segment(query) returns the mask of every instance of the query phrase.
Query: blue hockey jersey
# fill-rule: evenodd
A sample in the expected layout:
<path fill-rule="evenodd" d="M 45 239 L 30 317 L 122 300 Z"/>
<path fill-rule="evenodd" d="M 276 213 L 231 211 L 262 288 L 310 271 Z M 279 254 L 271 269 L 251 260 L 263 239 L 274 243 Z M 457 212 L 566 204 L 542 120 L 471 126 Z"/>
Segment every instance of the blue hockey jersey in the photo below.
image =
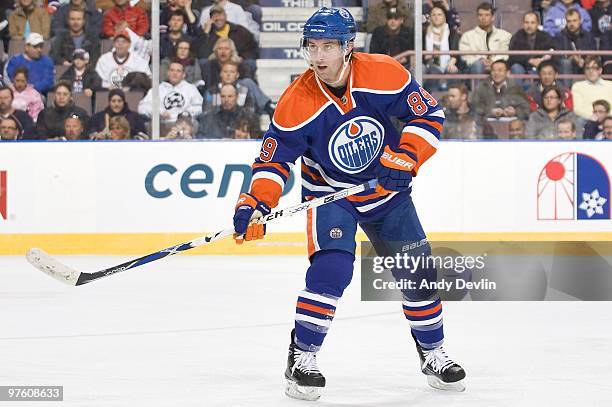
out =
<path fill-rule="evenodd" d="M 281 96 L 271 124 L 264 136 L 260 153 L 253 166 L 252 194 L 272 207 L 276 206 L 291 169 L 298 158 L 302 158 L 301 170 L 303 199 L 324 195 L 375 178 L 375 169 L 385 146 L 404 149 L 417 163 L 412 173 L 416 175 L 419 168 L 436 151 L 445 116 L 437 101 L 413 79 L 408 71 L 393 58 L 383 55 L 353 53 L 350 75 L 345 94 L 338 99 L 310 69 L 297 78 Z M 341 203 L 359 219 L 366 220 L 376 216 L 393 202 L 410 193 L 381 193 L 368 191 L 348 198 Z M 396 130 L 391 117 L 396 117 L 405 124 L 400 135 Z"/>

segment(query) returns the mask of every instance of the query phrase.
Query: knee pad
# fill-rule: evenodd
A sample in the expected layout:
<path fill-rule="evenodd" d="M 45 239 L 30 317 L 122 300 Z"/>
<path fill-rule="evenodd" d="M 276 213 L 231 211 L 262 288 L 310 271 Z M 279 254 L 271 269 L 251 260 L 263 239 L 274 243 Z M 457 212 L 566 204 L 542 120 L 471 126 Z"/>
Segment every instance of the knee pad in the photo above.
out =
<path fill-rule="evenodd" d="M 330 294 L 338 298 L 342 296 L 344 290 L 350 283 L 352 278 L 355 256 L 349 252 L 338 250 L 323 250 L 315 253 L 311 259 L 311 263 L 306 275 L 306 287 L 311 291 L 322 294 Z"/>

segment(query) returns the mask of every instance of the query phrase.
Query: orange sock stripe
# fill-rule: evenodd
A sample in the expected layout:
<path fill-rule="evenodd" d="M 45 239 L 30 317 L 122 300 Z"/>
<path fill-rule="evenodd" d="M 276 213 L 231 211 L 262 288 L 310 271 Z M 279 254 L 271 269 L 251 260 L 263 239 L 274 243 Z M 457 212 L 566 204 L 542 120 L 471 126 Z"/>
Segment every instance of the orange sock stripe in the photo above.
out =
<path fill-rule="evenodd" d="M 418 311 L 414 311 L 403 309 L 405 315 L 419 317 L 435 314 L 436 312 L 440 311 L 442 307 L 441 303 L 438 304 L 438 305 L 430 309 L 422 310 Z"/>
<path fill-rule="evenodd" d="M 299 308 L 310 311 L 333 317 L 335 315 L 335 311 L 330 309 L 328 309 L 314 305 L 302 302 L 298 302 L 297 304 L 297 308 Z"/>
<path fill-rule="evenodd" d="M 263 168 L 273 168 L 280 172 L 281 174 L 287 178 L 289 177 L 289 173 L 281 164 L 277 163 L 255 163 L 252 165 L 252 169 Z"/>

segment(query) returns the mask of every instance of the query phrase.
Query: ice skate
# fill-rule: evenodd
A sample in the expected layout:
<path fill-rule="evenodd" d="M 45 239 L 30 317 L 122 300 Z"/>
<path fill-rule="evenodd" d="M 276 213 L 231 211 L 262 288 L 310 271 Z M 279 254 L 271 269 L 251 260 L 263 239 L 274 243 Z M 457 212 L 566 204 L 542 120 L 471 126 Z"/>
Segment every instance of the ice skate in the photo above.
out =
<path fill-rule="evenodd" d="M 296 345 L 294 339 L 294 330 L 291 331 L 291 342 L 289 349 L 287 368 L 285 372 L 285 378 L 288 380 L 285 388 L 285 394 L 290 397 L 303 400 L 314 401 L 320 398 L 321 392 L 325 385 L 325 378 L 318 369 L 316 361 L 316 352 L 308 352 L 300 350 Z"/>
<path fill-rule="evenodd" d="M 432 387 L 437 389 L 451 391 L 461 392 L 465 390 L 465 385 L 463 380 L 466 375 L 463 368 L 449 357 L 442 346 L 431 350 L 423 349 L 418 343 L 415 338 L 417 349 L 421 363 L 421 370 L 427 377 L 428 384 Z"/>

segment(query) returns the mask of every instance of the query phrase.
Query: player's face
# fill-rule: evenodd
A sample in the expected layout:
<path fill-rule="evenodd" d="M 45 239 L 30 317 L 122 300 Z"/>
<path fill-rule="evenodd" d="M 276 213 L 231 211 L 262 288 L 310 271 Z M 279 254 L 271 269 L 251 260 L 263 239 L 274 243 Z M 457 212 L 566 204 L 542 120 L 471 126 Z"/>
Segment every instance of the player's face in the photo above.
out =
<path fill-rule="evenodd" d="M 537 31 L 538 25 L 537 19 L 535 15 L 533 14 L 528 14 L 524 17 L 523 22 L 523 28 L 527 34 L 533 34 Z"/>
<path fill-rule="evenodd" d="M 115 113 L 118 113 L 122 111 L 125 105 L 124 100 L 119 96 L 117 95 L 113 95 L 115 96 L 112 96 L 109 102 L 110 109 Z"/>
<path fill-rule="evenodd" d="M 65 120 L 64 127 L 64 132 L 67 139 L 71 140 L 75 140 L 79 138 L 83 130 L 82 125 L 80 120 L 76 118 L 69 118 Z"/>
<path fill-rule="evenodd" d="M 62 107 L 64 107 L 68 105 L 70 101 L 71 97 L 69 90 L 62 86 L 56 89 L 54 97 L 54 102 L 55 106 Z"/>
<path fill-rule="evenodd" d="M 226 84 L 229 83 L 233 84 L 238 78 L 238 70 L 236 66 L 234 65 L 229 64 L 224 64 L 220 73 L 220 77 L 222 84 Z"/>
<path fill-rule="evenodd" d="M 17 73 L 13 79 L 13 83 L 16 90 L 20 92 L 21 92 L 26 89 L 27 85 L 27 81 L 25 75 L 22 73 Z"/>
<path fill-rule="evenodd" d="M 545 86 L 550 86 L 555 82 L 556 76 L 556 72 L 552 67 L 548 66 L 543 68 L 542 68 L 539 75 L 541 84 Z"/>
<path fill-rule="evenodd" d="M 561 139 L 575 139 L 576 134 L 573 130 L 572 132 L 572 127 L 570 123 L 560 123 L 557 128 L 557 137 Z"/>
<path fill-rule="evenodd" d="M 330 84 L 338 81 L 342 69 L 346 52 L 341 45 L 339 41 L 335 40 L 319 39 L 309 39 L 304 50 L 308 62 L 319 78 L 325 82 Z"/>

